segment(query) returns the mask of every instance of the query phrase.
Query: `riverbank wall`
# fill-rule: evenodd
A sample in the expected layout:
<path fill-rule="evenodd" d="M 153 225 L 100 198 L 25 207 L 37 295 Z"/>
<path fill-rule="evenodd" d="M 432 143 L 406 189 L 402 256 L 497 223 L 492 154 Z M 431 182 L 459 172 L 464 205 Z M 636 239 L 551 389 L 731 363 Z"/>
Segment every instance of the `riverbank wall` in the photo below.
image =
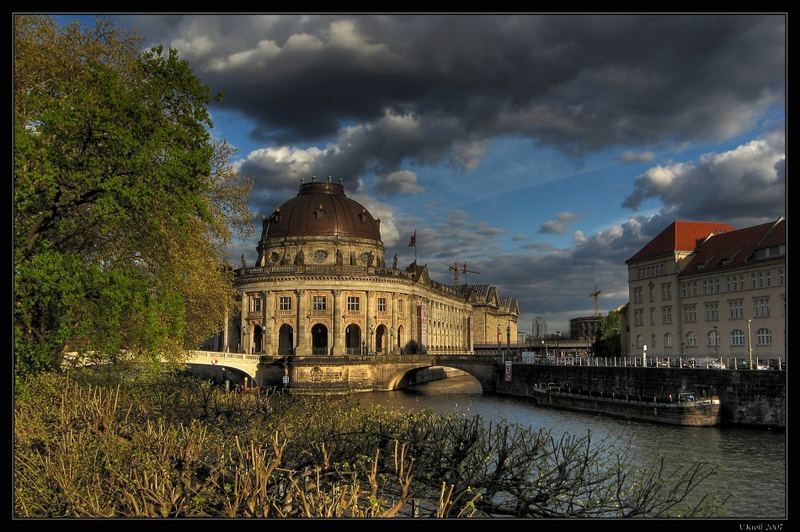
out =
<path fill-rule="evenodd" d="M 741 425 L 786 428 L 786 371 L 767 371 L 634 367 L 563 366 L 514 363 L 512 367 L 510 383 L 506 381 L 505 372 L 497 372 L 494 394 L 534 399 L 533 388 L 537 383 L 555 383 L 571 388 L 596 394 L 638 397 L 663 400 L 669 396 L 684 392 L 698 393 L 705 389 L 707 393 L 719 395 L 721 404 L 721 424 L 726 425 Z"/>

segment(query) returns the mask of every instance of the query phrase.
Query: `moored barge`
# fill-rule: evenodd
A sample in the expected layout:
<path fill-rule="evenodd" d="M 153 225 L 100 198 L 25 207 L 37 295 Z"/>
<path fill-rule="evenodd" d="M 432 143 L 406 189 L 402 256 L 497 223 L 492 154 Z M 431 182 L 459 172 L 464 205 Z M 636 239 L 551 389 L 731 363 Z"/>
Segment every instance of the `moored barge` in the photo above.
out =
<path fill-rule="evenodd" d="M 572 392 L 553 384 L 535 386 L 533 391 L 537 405 L 546 406 L 636 420 L 686 426 L 714 426 L 720 424 L 720 401 L 718 396 L 705 396 L 699 397 L 692 393 L 679 393 L 675 400 L 658 401 L 656 397 L 651 401 L 628 397 L 590 395 Z"/>

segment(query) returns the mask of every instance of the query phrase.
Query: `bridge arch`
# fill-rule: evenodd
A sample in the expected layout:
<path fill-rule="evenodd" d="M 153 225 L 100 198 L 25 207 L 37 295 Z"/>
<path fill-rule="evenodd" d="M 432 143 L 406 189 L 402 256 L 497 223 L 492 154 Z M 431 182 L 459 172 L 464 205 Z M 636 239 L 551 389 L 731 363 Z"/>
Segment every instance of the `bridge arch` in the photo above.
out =
<path fill-rule="evenodd" d="M 223 383 L 227 380 L 233 385 L 240 384 L 245 385 L 245 377 L 249 386 L 254 386 L 256 383 L 255 365 L 243 363 L 241 368 L 235 361 L 218 359 L 217 363 L 197 362 L 193 362 L 187 363 L 187 369 L 190 374 L 203 378 L 207 378 L 212 380 L 217 383 Z M 243 367 L 247 364 L 247 368 Z"/>
<path fill-rule="evenodd" d="M 462 370 L 475 379 L 481 385 L 482 391 L 486 391 L 487 387 L 485 380 L 485 376 L 479 372 L 471 371 L 469 367 L 456 367 L 452 365 L 448 365 L 435 363 L 428 363 L 410 367 L 400 368 L 389 375 L 386 379 L 384 389 L 388 391 L 406 388 L 411 381 L 413 376 L 420 371 L 434 367 L 439 367 L 457 369 Z"/>

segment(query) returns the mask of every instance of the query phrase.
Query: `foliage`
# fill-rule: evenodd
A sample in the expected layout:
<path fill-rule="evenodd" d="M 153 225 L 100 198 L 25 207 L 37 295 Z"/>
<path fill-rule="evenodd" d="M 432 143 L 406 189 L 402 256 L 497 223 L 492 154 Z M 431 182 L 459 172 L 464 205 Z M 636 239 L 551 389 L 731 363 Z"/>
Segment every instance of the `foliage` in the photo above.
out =
<path fill-rule="evenodd" d="M 622 323 L 621 316 L 619 312 L 610 311 L 601 321 L 593 346 L 593 351 L 596 356 L 607 357 L 621 356 L 621 331 Z"/>
<path fill-rule="evenodd" d="M 142 40 L 135 34 L 124 35 L 108 21 L 98 20 L 95 28 L 84 32 L 77 23 L 61 28 L 49 17 L 18 16 L 14 17 L 14 80 L 15 138 L 14 168 L 15 368 L 18 376 L 59 367 L 63 351 L 75 351 L 114 361 L 123 358 L 159 360 L 218 331 L 226 309 L 234 306 L 230 269 L 223 266 L 223 244 L 231 237 L 229 224 L 241 230 L 250 218 L 244 200 L 250 185 L 232 173 L 228 160 L 232 150 L 225 143 L 212 143 L 207 130 L 212 124 L 206 108 L 210 94 L 175 51 L 156 47 L 141 54 L 137 49 Z"/>
<path fill-rule="evenodd" d="M 96 374 L 81 372 L 68 376 L 48 374 L 29 379 L 21 390 L 15 408 L 14 460 L 15 514 L 20 517 L 76 517 L 113 516 L 166 517 L 285 516 L 314 517 L 469 516 L 566 517 L 696 516 L 715 510 L 707 501 L 691 501 L 692 490 L 713 472 L 704 463 L 645 472 L 631 468 L 622 450 L 605 443 L 596 443 L 588 436 L 554 438 L 551 434 L 506 423 L 488 425 L 478 418 L 442 417 L 428 411 L 408 413 L 381 408 L 353 406 L 335 398 L 290 398 L 282 395 L 225 393 L 205 382 L 174 376 L 155 376 L 111 370 Z"/>

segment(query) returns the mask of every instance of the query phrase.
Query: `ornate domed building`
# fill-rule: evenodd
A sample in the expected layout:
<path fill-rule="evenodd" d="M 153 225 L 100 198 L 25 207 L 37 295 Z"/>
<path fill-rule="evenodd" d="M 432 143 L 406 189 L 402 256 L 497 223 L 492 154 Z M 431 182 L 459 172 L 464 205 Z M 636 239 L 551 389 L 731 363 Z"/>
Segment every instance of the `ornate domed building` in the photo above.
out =
<path fill-rule="evenodd" d="M 474 321 L 488 329 L 486 298 L 476 298 L 474 285 L 448 286 L 431 280 L 426 267 L 413 263 L 406 268 L 398 269 L 396 257 L 387 266 L 380 234 L 380 222 L 363 206 L 345 195 L 343 184 L 328 182 L 302 183 L 297 196 L 281 203 L 263 222 L 256 266 L 237 269 L 235 285 L 241 296 L 241 314 L 231 320 L 238 325 L 228 328 L 223 343 L 230 350 L 252 354 L 314 356 L 339 356 L 359 354 L 399 354 L 409 350 L 414 343 L 425 347 L 429 353 L 473 353 Z M 513 319 L 513 337 L 516 338 L 516 320 L 520 310 L 513 301 L 503 307 L 503 331 Z M 483 318 L 475 320 L 472 312 L 479 312 Z"/>

